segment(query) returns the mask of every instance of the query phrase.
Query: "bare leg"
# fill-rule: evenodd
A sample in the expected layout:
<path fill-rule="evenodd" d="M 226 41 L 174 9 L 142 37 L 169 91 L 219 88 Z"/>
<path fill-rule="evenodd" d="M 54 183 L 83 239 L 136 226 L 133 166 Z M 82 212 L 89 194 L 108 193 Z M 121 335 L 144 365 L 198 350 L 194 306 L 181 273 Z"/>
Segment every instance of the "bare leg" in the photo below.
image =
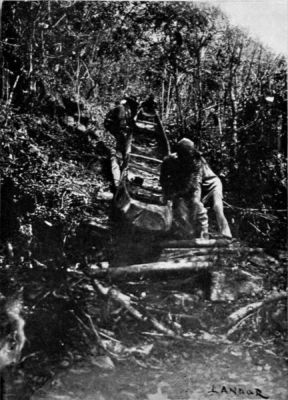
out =
<path fill-rule="evenodd" d="M 111 151 L 110 161 L 111 163 L 111 169 L 114 187 L 116 189 L 117 189 L 120 183 L 121 177 L 121 169 L 123 157 L 119 151 Z"/>

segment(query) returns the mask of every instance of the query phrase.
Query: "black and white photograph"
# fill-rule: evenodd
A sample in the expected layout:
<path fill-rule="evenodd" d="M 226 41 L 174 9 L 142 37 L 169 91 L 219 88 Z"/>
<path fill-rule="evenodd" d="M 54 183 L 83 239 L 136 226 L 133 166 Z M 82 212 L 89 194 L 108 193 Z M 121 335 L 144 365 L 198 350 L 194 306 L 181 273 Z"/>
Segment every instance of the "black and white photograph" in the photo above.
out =
<path fill-rule="evenodd" d="M 105 1 L 99 0 L 0 0 L 0 400 L 284 400 L 288 399 L 287 244 L 287 104 L 288 0 Z"/>

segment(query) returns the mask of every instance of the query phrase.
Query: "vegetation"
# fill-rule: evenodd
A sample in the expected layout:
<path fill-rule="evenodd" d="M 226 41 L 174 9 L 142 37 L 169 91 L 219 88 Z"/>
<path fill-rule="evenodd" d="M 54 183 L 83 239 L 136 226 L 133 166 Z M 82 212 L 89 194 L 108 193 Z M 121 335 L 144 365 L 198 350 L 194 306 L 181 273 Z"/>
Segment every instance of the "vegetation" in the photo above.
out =
<path fill-rule="evenodd" d="M 223 178 L 227 214 L 236 237 L 275 252 L 286 249 L 286 181 L 287 81 L 287 64 L 284 56 L 276 55 L 238 29 L 230 26 L 225 16 L 216 8 L 188 2 L 98 2 L 53 0 L 55 1 L 4 2 L 2 10 L 2 26 L 0 46 L 0 138 L 2 151 L 1 160 L 1 275 L 5 276 L 1 290 L 7 295 L 18 286 L 27 286 L 27 302 L 42 310 L 55 309 L 55 316 L 63 315 L 62 324 L 50 325 L 42 339 L 57 353 L 66 339 L 67 330 L 71 328 L 76 336 L 75 320 L 81 321 L 81 303 L 83 308 L 90 289 L 76 284 L 78 277 L 69 275 L 68 270 L 73 263 L 101 262 L 107 259 L 107 247 L 113 240 L 113 233 L 106 230 L 111 206 L 103 194 L 109 191 L 108 155 L 113 141 L 103 129 L 103 119 L 109 108 L 127 92 L 141 99 L 152 91 L 158 100 L 160 115 L 172 146 L 182 135 L 191 138 L 206 155 L 212 167 Z M 283 290 L 284 270 L 281 266 L 271 274 L 271 288 L 279 276 L 278 284 Z M 98 220 L 93 234 L 85 221 L 90 218 Z M 52 325 L 61 341 L 51 343 Z M 13 279 L 7 290 L 7 276 Z"/>

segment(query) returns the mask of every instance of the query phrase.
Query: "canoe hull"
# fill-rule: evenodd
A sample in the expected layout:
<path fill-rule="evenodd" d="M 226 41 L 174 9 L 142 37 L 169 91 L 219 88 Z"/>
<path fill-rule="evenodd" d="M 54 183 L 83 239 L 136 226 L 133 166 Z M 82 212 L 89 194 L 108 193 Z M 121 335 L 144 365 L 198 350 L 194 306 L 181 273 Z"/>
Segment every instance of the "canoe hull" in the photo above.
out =
<path fill-rule="evenodd" d="M 145 231 L 162 232 L 166 232 L 171 229 L 173 217 L 172 206 L 170 202 L 165 205 L 161 205 L 145 203 L 135 199 L 130 196 L 126 187 L 125 181 L 123 181 L 117 192 L 115 198 L 115 203 L 116 207 L 133 227 Z"/>

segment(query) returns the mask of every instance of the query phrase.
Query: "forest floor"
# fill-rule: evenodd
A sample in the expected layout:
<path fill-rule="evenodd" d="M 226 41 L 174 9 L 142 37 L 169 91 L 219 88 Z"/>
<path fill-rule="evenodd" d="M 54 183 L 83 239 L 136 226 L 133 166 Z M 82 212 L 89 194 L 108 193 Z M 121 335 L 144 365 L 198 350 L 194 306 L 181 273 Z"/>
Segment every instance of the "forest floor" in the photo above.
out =
<path fill-rule="evenodd" d="M 131 349 L 129 353 L 118 352 L 117 359 L 106 353 L 100 354 L 96 344 L 86 352 L 68 356 L 55 366 L 51 362 L 45 366 L 53 371 L 52 376 L 43 387 L 31 396 L 31 400 L 156 400 L 205 399 L 209 397 L 229 399 L 236 398 L 246 399 L 261 398 L 283 400 L 287 398 L 288 367 L 275 344 L 265 338 L 259 341 L 247 339 L 237 343 L 229 340 L 217 332 L 225 313 L 225 305 L 214 305 L 209 302 L 196 305 L 193 296 L 182 295 L 185 299 L 187 313 L 193 307 L 192 317 L 186 321 L 187 334 L 180 340 L 168 338 L 156 332 L 136 332 L 135 325 L 130 321 L 129 326 L 123 323 L 122 332 L 117 336 L 124 339 L 116 343 L 115 349 L 125 343 L 125 349 Z M 13 377 L 13 384 L 7 392 L 7 399 L 23 400 L 23 379 L 28 378 L 20 374 L 18 380 Z M 155 307 L 167 296 L 168 292 L 162 291 L 160 295 L 154 284 L 149 295 L 151 308 Z M 180 292 L 169 294 L 170 302 L 174 299 L 181 299 Z M 33 375 L 41 375 L 40 365 Z M 212 327 L 215 323 L 219 323 L 218 328 Z M 24 383 L 24 392 L 28 388 Z"/>
<path fill-rule="evenodd" d="M 96 359 L 92 362 L 80 362 L 69 369 L 60 373 L 39 392 L 32 397 L 33 400 L 128 400 L 136 399 L 142 400 L 203 400 L 208 398 L 225 399 L 239 398 L 244 399 L 261 398 L 283 400 L 287 398 L 287 369 L 273 352 L 263 350 L 262 346 L 229 344 L 213 344 L 209 341 L 195 341 L 188 343 L 171 343 L 167 340 L 155 339 L 153 352 L 147 361 L 142 362 L 142 366 L 134 361 L 120 363 L 116 367 L 107 362 L 106 357 Z M 255 353 L 261 353 L 260 357 L 255 357 Z"/>
<path fill-rule="evenodd" d="M 261 315 L 249 317 L 237 334 L 228 337 L 227 316 L 242 304 L 247 304 L 247 299 L 241 299 L 236 302 L 214 302 L 203 299 L 200 289 L 189 284 L 189 280 L 178 279 L 174 280 L 127 282 L 116 285 L 122 292 L 143 300 L 146 309 L 160 321 L 174 321 L 173 328 L 181 330 L 181 337 L 172 338 L 158 332 L 147 323 L 137 321 L 114 304 L 108 301 L 106 305 L 92 295 L 89 302 L 89 315 L 98 315 L 97 308 L 102 310 L 101 316 L 103 329 L 97 327 L 103 340 L 107 345 L 106 349 L 100 348 L 98 339 L 92 335 L 88 343 L 81 337 L 81 343 L 74 343 L 78 336 L 72 331 L 74 346 L 70 351 L 43 357 L 43 346 L 39 357 L 35 353 L 28 357 L 16 371 L 11 370 L 7 372 L 7 400 L 107 400 L 182 400 L 203 400 L 209 397 L 228 399 L 237 398 L 243 399 L 264 398 L 283 400 L 287 398 L 288 367 L 287 362 L 287 344 L 281 335 L 274 332 L 271 323 L 262 326 L 262 331 L 256 326 L 257 318 L 261 319 Z M 181 316 L 178 326 L 174 315 Z M 86 328 L 83 323 L 83 335 Z M 50 308 L 50 313 L 56 311 Z"/>

